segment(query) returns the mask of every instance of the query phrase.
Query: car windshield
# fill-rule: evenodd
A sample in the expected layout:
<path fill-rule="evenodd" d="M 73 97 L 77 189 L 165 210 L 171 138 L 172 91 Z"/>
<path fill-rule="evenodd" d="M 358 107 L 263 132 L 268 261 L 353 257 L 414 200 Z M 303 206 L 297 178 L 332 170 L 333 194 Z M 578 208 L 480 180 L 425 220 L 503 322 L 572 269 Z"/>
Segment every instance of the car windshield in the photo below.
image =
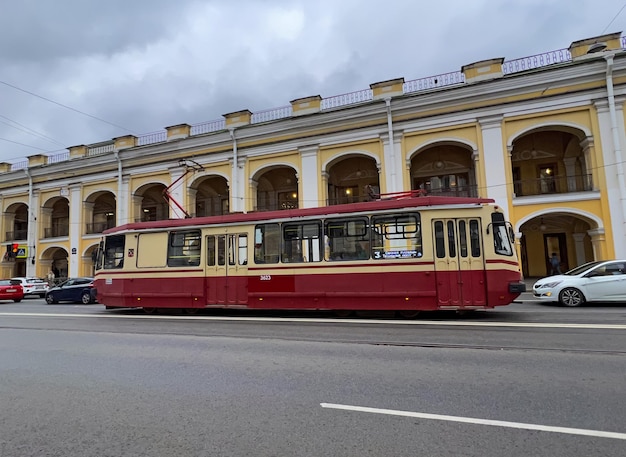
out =
<path fill-rule="evenodd" d="M 562 274 L 573 276 L 578 275 L 585 272 L 590 269 L 604 262 L 605 261 L 596 261 L 592 262 L 586 263 L 575 268 L 564 273 Z"/>

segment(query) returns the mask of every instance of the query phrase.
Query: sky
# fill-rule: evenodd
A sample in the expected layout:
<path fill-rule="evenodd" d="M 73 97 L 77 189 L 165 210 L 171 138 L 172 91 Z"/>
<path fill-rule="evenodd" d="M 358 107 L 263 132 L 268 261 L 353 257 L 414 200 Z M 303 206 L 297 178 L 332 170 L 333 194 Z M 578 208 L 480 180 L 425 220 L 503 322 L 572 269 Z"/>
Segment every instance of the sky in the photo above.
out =
<path fill-rule="evenodd" d="M 97 143 L 128 134 L 143 135 L 182 123 L 194 124 L 221 119 L 224 114 L 246 109 L 256 112 L 289 105 L 290 100 L 315 95 L 325 98 L 369 88 L 372 83 L 399 78 L 410 80 L 457 71 L 464 65 L 491 58 L 510 60 L 570 47 L 571 42 L 608 33 L 626 31 L 626 0 L 448 0 L 440 2 L 417 0 L 0 0 L 0 162 L 18 163 L 35 154 L 56 155 L 72 146 Z"/>

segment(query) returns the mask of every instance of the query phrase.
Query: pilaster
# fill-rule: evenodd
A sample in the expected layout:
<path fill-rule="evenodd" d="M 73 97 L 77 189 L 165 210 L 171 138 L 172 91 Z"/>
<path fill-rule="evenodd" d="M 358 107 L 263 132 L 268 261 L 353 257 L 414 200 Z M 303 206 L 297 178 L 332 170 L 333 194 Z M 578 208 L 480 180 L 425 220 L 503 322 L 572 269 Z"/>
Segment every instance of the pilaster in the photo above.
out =
<path fill-rule="evenodd" d="M 300 174 L 301 178 L 298 183 L 300 188 L 299 197 L 301 208 L 318 207 L 320 204 L 319 176 L 317 172 L 320 166 L 319 159 L 319 145 L 312 145 L 299 148 L 301 159 L 302 169 Z"/>

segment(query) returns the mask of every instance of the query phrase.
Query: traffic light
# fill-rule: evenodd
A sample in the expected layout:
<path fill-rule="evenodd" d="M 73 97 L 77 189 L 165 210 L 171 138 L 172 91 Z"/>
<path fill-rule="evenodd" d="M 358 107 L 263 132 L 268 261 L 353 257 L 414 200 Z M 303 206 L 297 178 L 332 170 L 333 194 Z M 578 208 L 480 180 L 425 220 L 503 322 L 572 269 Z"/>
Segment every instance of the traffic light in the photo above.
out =
<path fill-rule="evenodd" d="M 12 246 L 12 253 L 14 257 L 17 255 L 19 248 L 19 244 L 17 243 L 13 243 Z"/>

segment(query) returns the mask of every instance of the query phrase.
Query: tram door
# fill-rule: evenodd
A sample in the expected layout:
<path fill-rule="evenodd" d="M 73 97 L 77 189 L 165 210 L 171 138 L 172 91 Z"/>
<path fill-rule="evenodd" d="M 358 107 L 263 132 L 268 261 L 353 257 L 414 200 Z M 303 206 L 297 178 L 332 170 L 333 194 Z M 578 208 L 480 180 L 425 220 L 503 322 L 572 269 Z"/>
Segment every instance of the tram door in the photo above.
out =
<path fill-rule="evenodd" d="M 247 234 L 236 233 L 238 234 L 224 234 L 208 235 L 206 240 L 207 252 L 206 279 L 207 298 L 208 304 L 231 305 L 246 304 L 248 292 L 247 287 L 247 265 L 248 261 L 247 242 Z"/>
<path fill-rule="evenodd" d="M 433 221 L 434 252 L 438 302 L 439 306 L 453 306 L 457 307 L 476 306 L 482 306 L 486 304 L 486 276 L 481 237 L 480 219 L 469 218 L 465 219 L 442 219 Z"/>

